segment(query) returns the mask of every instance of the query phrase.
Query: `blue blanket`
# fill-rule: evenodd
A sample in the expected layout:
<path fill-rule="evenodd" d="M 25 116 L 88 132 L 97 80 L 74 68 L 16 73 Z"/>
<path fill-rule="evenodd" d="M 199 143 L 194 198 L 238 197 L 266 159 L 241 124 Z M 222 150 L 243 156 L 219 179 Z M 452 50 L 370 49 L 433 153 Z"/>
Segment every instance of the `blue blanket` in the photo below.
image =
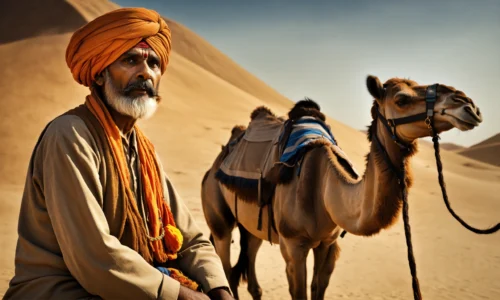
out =
<path fill-rule="evenodd" d="M 325 123 L 313 117 L 303 117 L 298 120 L 294 124 L 290 135 L 282 155 L 280 158 L 280 162 L 286 163 L 293 166 L 302 156 L 308 145 L 313 142 L 320 139 L 325 140 L 337 146 L 337 143 L 331 131 Z"/>

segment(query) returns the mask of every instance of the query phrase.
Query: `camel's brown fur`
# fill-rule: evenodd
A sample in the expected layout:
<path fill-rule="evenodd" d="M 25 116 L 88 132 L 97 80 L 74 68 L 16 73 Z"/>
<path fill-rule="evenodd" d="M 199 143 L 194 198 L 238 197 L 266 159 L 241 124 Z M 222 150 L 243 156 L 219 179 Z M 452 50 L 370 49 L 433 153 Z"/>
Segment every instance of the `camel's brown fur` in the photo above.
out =
<path fill-rule="evenodd" d="M 421 121 L 397 127 L 396 134 L 402 142 L 409 146 L 409 151 L 403 151 L 392 139 L 391 135 L 377 116 L 377 109 L 387 118 L 398 118 L 417 114 L 425 111 L 425 91 L 427 86 L 422 86 L 411 80 L 395 78 L 389 79 L 383 86 L 376 77 L 368 76 L 366 87 L 375 100 L 371 109 L 373 120 L 367 134 L 371 150 L 366 156 L 366 168 L 363 175 L 356 179 L 348 170 L 343 159 L 332 146 L 319 142 L 306 153 L 302 161 L 300 176 L 292 175 L 287 184 L 277 184 L 272 205 L 277 226 L 277 231 L 268 236 L 267 230 L 257 230 L 259 208 L 254 204 L 242 201 L 237 201 L 238 221 L 245 232 L 242 236 L 248 245 L 242 247 L 238 263 L 248 263 L 248 289 L 254 299 L 261 299 L 262 292 L 257 281 L 255 269 L 255 258 L 262 240 L 268 240 L 279 244 L 282 255 L 285 261 L 291 299 L 306 299 L 307 276 L 306 271 L 306 260 L 309 250 L 313 249 L 315 265 L 311 286 L 312 299 L 323 299 L 339 253 L 337 241 L 341 228 L 354 235 L 371 236 L 394 224 L 400 214 L 402 201 L 398 178 L 392 171 L 374 140 L 376 136 L 386 151 L 391 162 L 397 167 L 405 166 L 407 188 L 411 187 L 413 182 L 410 159 L 417 151 L 417 139 L 431 134 L 426 125 Z M 236 214 L 235 194 L 214 179 L 217 167 L 214 163 L 203 184 L 202 205 L 211 231 L 225 232 L 213 239 L 234 292 L 237 291 L 237 280 L 231 276 L 230 252 L 231 232 L 235 225 L 233 219 Z M 438 133 L 455 127 L 466 131 L 480 123 L 482 118 L 478 108 L 464 93 L 451 87 L 439 85 L 435 111 L 446 109 L 451 116 L 436 114 L 434 118 L 434 126 Z M 310 101 L 306 101 L 289 112 L 289 118 L 296 118 L 313 111 L 318 118 L 319 107 Z M 266 219 L 268 210 L 264 208 L 262 229 L 267 229 Z M 269 109 L 254 110 L 253 118 L 263 112 L 272 113 Z M 220 210 L 233 212 L 231 217 L 225 217 Z M 226 230 L 221 231 L 220 224 L 227 224 Z M 465 127 L 462 123 L 467 121 L 472 127 Z M 403 103 L 402 96 L 407 98 Z M 296 167 L 291 170 L 295 174 Z"/>
<path fill-rule="evenodd" d="M 326 120 L 325 115 L 321 112 L 320 107 L 320 106 L 312 100 L 308 98 L 304 99 L 306 100 L 302 100 L 296 103 L 294 107 L 292 108 L 288 114 L 289 119 L 295 120 L 300 118 L 304 116 L 311 116 L 319 119 L 323 121 L 324 121 Z"/>
<path fill-rule="evenodd" d="M 242 125 L 235 125 L 232 129 L 230 138 L 226 144 L 221 147 L 221 151 L 217 157 L 214 163 L 214 166 L 219 167 L 223 161 L 227 156 L 232 148 L 229 145 L 231 142 L 238 138 L 243 134 L 246 129 L 246 126 Z"/>
<path fill-rule="evenodd" d="M 413 183 L 413 174 L 411 170 L 410 163 L 410 158 L 414 156 L 418 151 L 418 144 L 416 140 L 412 142 L 407 144 L 409 151 L 403 155 L 405 159 L 404 164 L 407 171 L 406 176 L 406 184 L 408 188 L 412 187 Z M 383 126 L 383 124 L 377 125 L 376 111 L 379 107 L 378 103 L 374 100 L 371 110 L 371 114 L 373 119 L 368 127 L 367 134 L 368 141 L 371 143 L 373 142 L 373 137 L 376 132 L 377 126 Z M 377 164 L 381 164 L 385 163 L 384 158 L 382 153 L 377 149 L 374 156 Z M 365 160 L 367 165 L 369 160 L 372 153 L 368 152 Z M 395 176 L 390 169 L 386 170 Z M 408 80 L 403 80 L 404 82 L 408 82 Z"/>
<path fill-rule="evenodd" d="M 250 118 L 252 120 L 253 120 L 259 116 L 261 114 L 270 115 L 277 118 L 277 116 L 273 113 L 271 109 L 265 106 L 260 106 L 258 107 L 252 111 Z"/>

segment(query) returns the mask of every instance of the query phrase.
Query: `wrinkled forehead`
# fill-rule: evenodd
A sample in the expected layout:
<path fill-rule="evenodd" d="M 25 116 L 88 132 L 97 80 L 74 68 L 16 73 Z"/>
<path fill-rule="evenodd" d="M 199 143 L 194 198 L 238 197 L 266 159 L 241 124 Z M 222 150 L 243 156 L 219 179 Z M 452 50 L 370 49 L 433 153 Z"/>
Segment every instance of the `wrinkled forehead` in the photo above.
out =
<path fill-rule="evenodd" d="M 412 80 L 406 79 L 390 79 L 383 84 L 386 93 L 386 97 L 393 98 L 397 96 L 402 94 L 413 97 L 425 97 L 428 85 L 421 85 L 416 82 Z M 466 95 L 461 92 L 450 86 L 439 84 L 437 90 L 438 94 L 456 93 Z"/>

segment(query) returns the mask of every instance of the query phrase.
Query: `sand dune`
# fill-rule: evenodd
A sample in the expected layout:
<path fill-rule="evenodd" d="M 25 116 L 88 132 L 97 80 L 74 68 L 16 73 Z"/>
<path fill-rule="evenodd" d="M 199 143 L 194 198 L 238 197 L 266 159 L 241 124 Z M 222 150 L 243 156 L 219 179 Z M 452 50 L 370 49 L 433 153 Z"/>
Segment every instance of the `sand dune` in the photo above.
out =
<path fill-rule="evenodd" d="M 74 9 L 67 1 L 56 0 L 34 1 L 32 0 L 20 0 L 16 1 L 2 1 L 0 4 L 0 44 L 2 44 L 42 35 L 47 35 L 71 32 L 86 23 L 81 13 Z"/>
<path fill-rule="evenodd" d="M 493 165 L 500 166 L 500 142 L 494 143 L 484 144 L 472 147 L 458 152 L 460 154 L 465 156 L 479 161 L 488 163 Z"/>
<path fill-rule="evenodd" d="M 483 162 L 498 166 L 500 166 L 500 134 L 497 134 L 487 139 L 468 148 L 460 150 L 457 153 L 470 158 Z"/>
<path fill-rule="evenodd" d="M 449 151 L 458 151 L 463 149 L 466 147 L 452 143 L 443 143 L 440 145 L 441 149 L 443 149 Z"/>
<path fill-rule="evenodd" d="M 141 122 L 141 126 L 155 144 L 168 173 L 203 230 L 209 234 L 200 205 L 200 185 L 202 176 L 228 137 L 230 128 L 236 124 L 247 124 L 252 110 L 259 105 L 266 105 L 282 116 L 292 105 L 292 101 L 285 98 L 249 73 L 189 29 L 173 21 L 169 21 L 174 33 L 174 50 L 169 68 L 161 84 L 162 106 L 152 119 Z M 83 102 L 87 90 L 74 82 L 64 60 L 64 52 L 72 30 L 83 20 L 88 20 L 116 6 L 111 1 L 70 1 L 71 8 L 61 1 L 53 1 L 55 13 L 63 13 L 68 16 L 54 22 L 45 17 L 37 19 L 47 28 L 57 28 L 49 36 L 28 26 L 0 37 L 10 42 L 0 44 L 0 56 L 2 60 L 1 78 L 9 78 L 1 81 L 0 142 L 4 146 L 0 153 L 0 294 L 3 294 L 13 273 L 17 218 L 27 164 L 33 147 L 44 125 L 54 117 Z M 466 231 L 449 215 L 442 201 L 438 184 L 432 147 L 421 147 L 420 151 L 413 160 L 415 186 L 410 192 L 410 215 L 418 274 L 424 299 L 500 299 L 500 257 L 498 253 L 500 242 L 499 236 L 479 236 Z M 363 238 L 347 235 L 340 243 L 342 253 L 327 292 L 327 299 L 411 299 L 411 287 L 402 222 L 398 222 L 394 227 L 372 238 Z M 500 168 L 468 158 L 450 151 L 442 151 L 446 182 L 452 206 L 462 217 L 475 226 L 486 227 L 500 220 Z M 257 274 L 264 292 L 264 299 L 289 299 L 283 260 L 278 247 L 264 243 L 257 257 Z M 328 122 L 341 146 L 361 173 L 364 169 L 364 157 L 369 148 L 366 137 L 362 132 L 329 118 Z M 35 0 L 22 2 L 11 11 L 20 16 L 20 4 L 36 6 Z M 244 299 L 250 299 L 244 283 L 239 290 Z M 310 283 L 312 268 L 312 254 L 309 258 L 308 279 Z M 235 242 L 232 255 L 235 260 L 239 245 Z M 364 82 L 360 82 L 359 88 L 365 89 Z"/>
<path fill-rule="evenodd" d="M 499 133 L 487 139 L 472 146 L 469 148 L 473 148 L 488 145 L 500 143 L 500 133 Z"/>

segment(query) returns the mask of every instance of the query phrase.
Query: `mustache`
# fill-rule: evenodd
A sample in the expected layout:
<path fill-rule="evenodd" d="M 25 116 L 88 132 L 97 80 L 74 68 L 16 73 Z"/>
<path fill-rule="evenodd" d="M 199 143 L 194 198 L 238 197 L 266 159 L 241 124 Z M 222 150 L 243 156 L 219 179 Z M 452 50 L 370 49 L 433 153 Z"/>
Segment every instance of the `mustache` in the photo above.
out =
<path fill-rule="evenodd" d="M 154 87 L 151 80 L 138 80 L 136 81 L 128 84 L 126 88 L 123 91 L 126 96 L 130 96 L 130 93 L 134 90 L 139 90 L 137 89 L 145 90 L 150 97 L 157 97 L 158 95 L 158 91 Z"/>

